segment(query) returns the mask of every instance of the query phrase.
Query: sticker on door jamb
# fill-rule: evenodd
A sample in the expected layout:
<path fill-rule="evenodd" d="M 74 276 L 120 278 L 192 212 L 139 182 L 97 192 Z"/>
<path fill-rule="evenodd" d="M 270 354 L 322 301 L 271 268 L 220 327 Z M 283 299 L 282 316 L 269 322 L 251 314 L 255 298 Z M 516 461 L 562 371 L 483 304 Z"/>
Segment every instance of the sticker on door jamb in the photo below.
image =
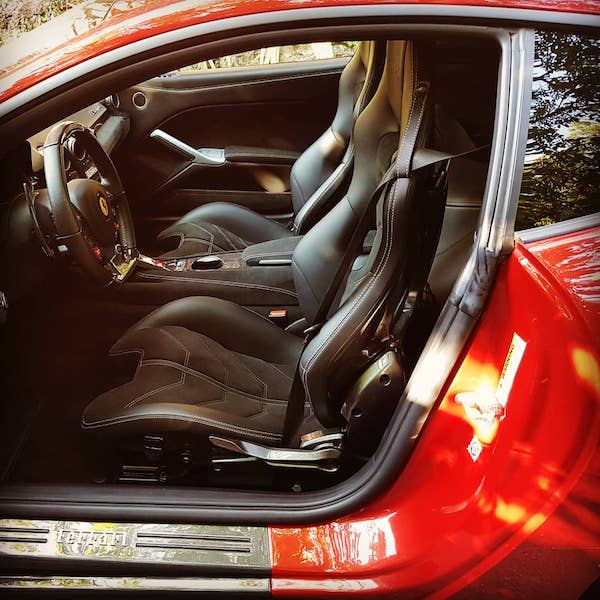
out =
<path fill-rule="evenodd" d="M 512 339 L 502 370 L 496 392 L 496 400 L 504 407 L 506 407 L 508 397 L 513 385 L 516 374 L 521 362 L 527 345 L 525 341 L 515 332 Z"/>

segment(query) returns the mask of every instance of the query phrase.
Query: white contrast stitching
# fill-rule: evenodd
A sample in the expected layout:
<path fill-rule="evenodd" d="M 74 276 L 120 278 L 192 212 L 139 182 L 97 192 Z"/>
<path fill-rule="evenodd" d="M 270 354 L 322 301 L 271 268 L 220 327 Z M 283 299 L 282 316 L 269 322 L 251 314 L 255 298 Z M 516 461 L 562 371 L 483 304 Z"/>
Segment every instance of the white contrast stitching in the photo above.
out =
<path fill-rule="evenodd" d="M 237 287 L 258 289 L 271 291 L 297 298 L 297 294 L 288 290 L 282 288 L 278 288 L 256 284 L 232 282 L 227 281 L 198 278 L 184 277 L 163 276 L 152 274 L 140 273 L 137 275 L 141 278 L 167 280 L 172 282 L 175 281 L 182 281 L 196 283 L 211 283 L 217 285 L 227 285 Z"/>
<path fill-rule="evenodd" d="M 131 408 L 144 400 L 169 389 L 174 389 L 180 386 L 184 383 L 186 374 L 183 370 L 180 374 L 180 377 L 178 381 L 163 385 L 158 388 L 153 389 L 143 394 L 136 397 L 129 402 L 124 405 L 123 408 Z"/>
<path fill-rule="evenodd" d="M 139 416 L 117 417 L 110 419 L 105 419 L 99 420 L 89 423 L 84 420 L 81 425 L 89 429 L 102 427 L 106 425 L 124 423 L 131 421 L 144 420 L 157 420 L 170 419 L 196 422 L 222 429 L 235 433 L 249 433 L 258 437 L 274 440 L 281 440 L 281 435 L 234 425 L 226 424 L 207 417 L 202 417 L 195 415 L 185 416 L 184 415 L 166 414 L 159 414 L 148 416 L 141 415 Z"/>
<path fill-rule="evenodd" d="M 386 235 L 386 245 L 384 259 L 380 264 L 374 276 L 349 309 L 349 314 L 354 310 L 370 290 L 377 278 L 384 269 L 391 254 L 391 241 L 395 215 L 395 211 L 392 210 L 393 202 L 389 202 L 388 213 L 391 212 L 391 220 L 388 215 L 391 226 L 388 237 Z M 339 330 L 343 325 L 345 321 L 341 321 L 327 337 L 323 341 L 309 360 L 304 367 L 300 363 L 300 370 L 306 393 L 312 406 L 312 400 L 307 380 L 308 376 L 308 372 L 315 361 L 322 352 L 329 341 Z M 396 188 L 399 180 L 395 179 L 392 191 L 392 198 L 395 197 Z"/>

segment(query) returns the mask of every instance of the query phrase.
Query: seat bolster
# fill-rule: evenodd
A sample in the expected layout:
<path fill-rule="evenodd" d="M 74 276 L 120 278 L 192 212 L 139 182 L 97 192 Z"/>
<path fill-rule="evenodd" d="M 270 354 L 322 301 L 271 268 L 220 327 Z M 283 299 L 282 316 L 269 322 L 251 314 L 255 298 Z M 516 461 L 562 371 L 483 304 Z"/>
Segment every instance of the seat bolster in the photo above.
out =
<path fill-rule="evenodd" d="M 209 337 L 232 351 L 257 357 L 263 360 L 281 363 L 297 360 L 302 350 L 303 344 L 302 339 L 283 330 L 265 318 L 235 303 L 216 298 L 199 296 L 180 299 L 166 304 L 151 313 L 136 324 L 113 346 L 113 352 L 127 344 L 126 338 L 133 331 L 145 328 L 157 328 L 170 325 L 183 327 Z"/>
<path fill-rule="evenodd" d="M 301 339 L 280 329 L 269 321 L 251 311 L 230 302 L 206 297 L 190 297 L 170 303 L 156 310 L 127 332 L 111 349 L 112 356 L 132 354 L 140 355 L 137 366 L 129 381 L 102 394 L 87 406 L 82 417 L 82 426 L 85 431 L 100 438 L 107 436 L 123 437 L 156 434 L 182 433 L 200 438 L 212 433 L 274 445 L 279 445 L 293 375 L 303 344 Z"/>
<path fill-rule="evenodd" d="M 82 421 L 82 428 L 90 433 L 95 431 L 99 434 L 107 433 L 116 437 L 127 435 L 145 435 L 156 430 L 162 434 L 175 432 L 186 433 L 200 437 L 216 434 L 253 441 L 269 445 L 278 445 L 281 440 L 282 425 L 285 414 L 285 406 L 277 407 L 273 414 L 263 414 L 260 423 L 204 406 L 199 406 L 174 402 L 164 402 L 144 403 L 127 410 L 117 411 L 105 410 L 109 407 L 106 397 L 100 396 L 86 408 Z M 114 394 L 114 389 L 106 394 Z M 98 409 L 103 409 L 101 414 Z"/>

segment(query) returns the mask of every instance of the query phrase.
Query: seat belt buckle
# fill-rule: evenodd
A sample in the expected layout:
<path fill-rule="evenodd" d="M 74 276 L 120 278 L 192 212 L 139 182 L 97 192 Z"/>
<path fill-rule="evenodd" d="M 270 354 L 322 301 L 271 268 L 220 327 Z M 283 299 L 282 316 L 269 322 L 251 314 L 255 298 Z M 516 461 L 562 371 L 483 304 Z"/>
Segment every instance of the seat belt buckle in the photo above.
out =
<path fill-rule="evenodd" d="M 288 319 L 287 309 L 283 308 L 277 309 L 270 309 L 268 315 L 269 320 L 275 324 L 279 326 L 283 326 L 287 325 Z"/>

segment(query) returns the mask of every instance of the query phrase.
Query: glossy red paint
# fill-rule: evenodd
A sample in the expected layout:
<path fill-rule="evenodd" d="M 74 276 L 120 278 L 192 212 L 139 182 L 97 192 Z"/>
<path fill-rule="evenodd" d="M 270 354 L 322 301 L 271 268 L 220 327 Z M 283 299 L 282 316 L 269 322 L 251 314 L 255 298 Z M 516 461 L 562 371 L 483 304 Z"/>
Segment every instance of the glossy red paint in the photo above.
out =
<path fill-rule="evenodd" d="M 342 520 L 311 527 L 272 527 L 273 594 L 280 597 L 313 595 L 323 597 L 353 593 L 366 597 L 394 597 L 409 592 L 418 597 L 446 598 L 469 586 L 492 597 L 522 597 L 521 590 L 507 588 L 518 578 L 504 575 L 481 580 L 481 576 L 528 542 L 533 532 L 553 513 L 577 484 L 581 489 L 571 497 L 563 535 L 577 535 L 581 568 L 571 570 L 572 579 L 561 597 L 577 597 L 598 574 L 592 567 L 600 558 L 600 515 L 593 505 L 600 499 L 598 444 L 600 437 L 600 361 L 596 333 L 600 328 L 600 282 L 597 278 L 600 228 L 526 246 L 518 243 L 511 257 L 501 266 L 491 299 L 440 403 L 431 414 L 409 463 L 392 487 L 373 504 Z M 493 427 L 483 427 L 469 417 L 455 399 L 458 392 L 496 388 L 514 332 L 528 343 L 508 398 L 505 417 Z M 467 449 L 475 434 L 482 443 L 481 455 L 473 461 Z M 537 543 L 552 545 L 557 539 L 540 537 Z"/>
<path fill-rule="evenodd" d="M 560 2 L 553 0 L 405 0 L 401 3 L 390 0 L 292 0 L 136 0 L 127 11 L 115 11 L 97 27 L 69 41 L 54 47 L 50 44 L 25 57 L 16 57 L 12 65 L 0 73 L 0 102 L 5 100 L 50 77 L 91 58 L 149 37 L 188 26 L 233 17 L 291 9 L 369 4 L 406 4 L 455 5 L 526 9 L 595 14 L 600 12 L 598 0 L 564 0 Z"/>
<path fill-rule="evenodd" d="M 590 332 L 596 337 L 596 346 L 600 347 L 600 322 L 598 318 L 600 311 L 600 282 L 598 278 L 600 271 L 600 251 L 598 245 L 598 239 L 600 235 L 598 228 L 587 230 L 529 244 L 527 249 L 534 254 L 543 266 L 553 277 L 561 282 L 575 300 L 583 317 L 587 322 Z"/>

